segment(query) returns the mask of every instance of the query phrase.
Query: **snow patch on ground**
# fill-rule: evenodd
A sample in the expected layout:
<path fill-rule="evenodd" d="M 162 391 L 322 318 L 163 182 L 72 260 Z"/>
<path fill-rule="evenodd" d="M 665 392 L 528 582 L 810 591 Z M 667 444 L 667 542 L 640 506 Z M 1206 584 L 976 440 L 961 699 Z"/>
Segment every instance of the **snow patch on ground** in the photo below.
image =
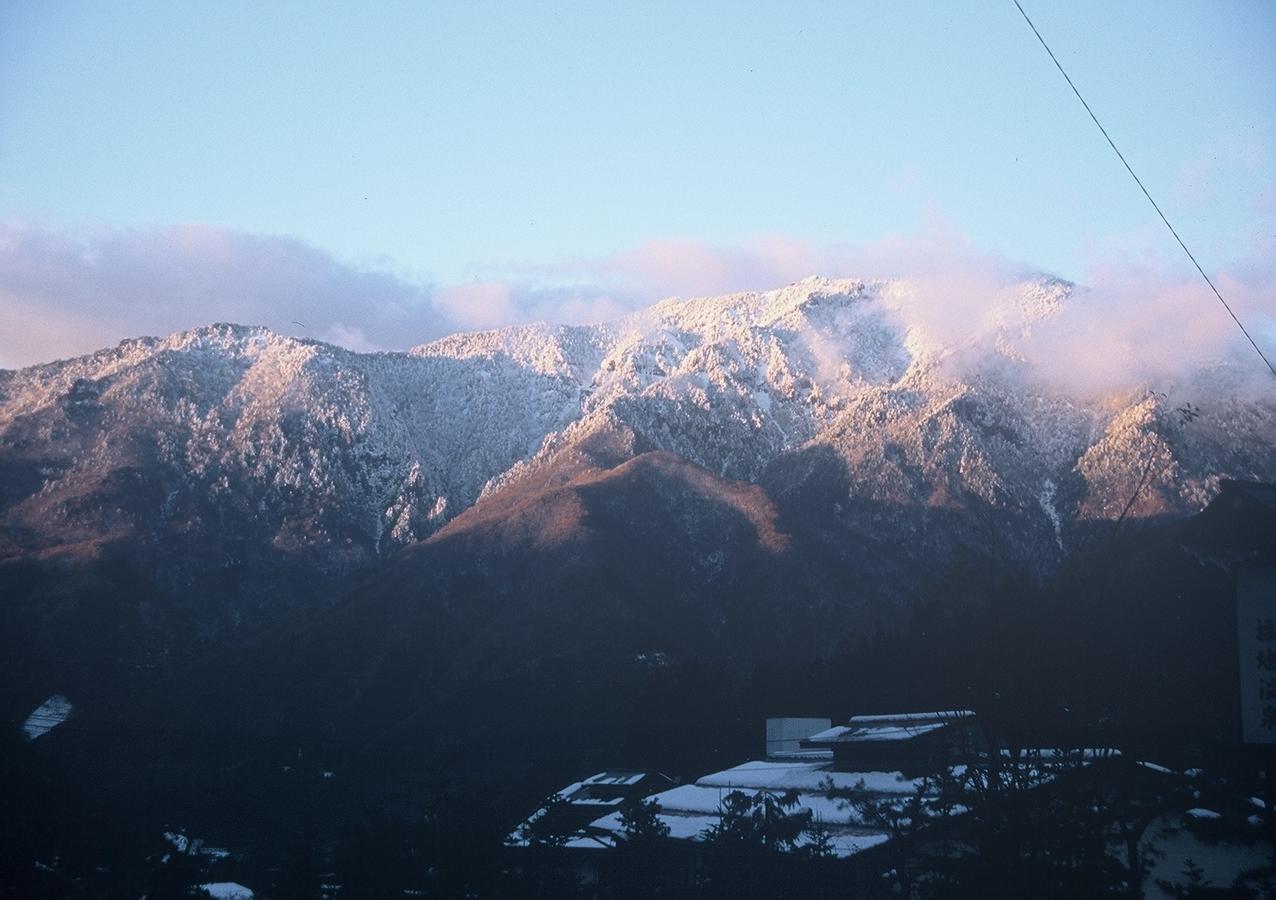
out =
<path fill-rule="evenodd" d="M 199 888 L 205 891 L 216 900 L 254 900 L 255 894 L 251 889 L 235 882 L 212 882 L 199 885 Z"/>
<path fill-rule="evenodd" d="M 23 725 L 23 732 L 26 740 L 32 741 L 42 736 L 63 723 L 70 717 L 75 709 L 67 697 L 61 694 L 54 694 L 47 699 L 28 716 Z"/>
<path fill-rule="evenodd" d="M 1054 532 L 1056 542 L 1060 550 L 1065 550 L 1062 534 L 1062 522 L 1054 503 L 1057 487 L 1051 479 L 1045 479 L 1038 499 L 1041 507 L 1050 521 Z"/>
<path fill-rule="evenodd" d="M 1200 820 L 1216 820 L 1222 818 L 1221 814 L 1215 811 L 1198 807 L 1186 810 L 1187 816 Z"/>

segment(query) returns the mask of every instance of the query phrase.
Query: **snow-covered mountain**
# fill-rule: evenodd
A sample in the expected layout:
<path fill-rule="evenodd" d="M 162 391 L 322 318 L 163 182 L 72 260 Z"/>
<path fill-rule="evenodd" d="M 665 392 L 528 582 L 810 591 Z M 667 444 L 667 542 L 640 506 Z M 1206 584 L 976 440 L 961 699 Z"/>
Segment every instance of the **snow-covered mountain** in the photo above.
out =
<path fill-rule="evenodd" d="M 1175 379 L 1083 392 L 1040 358 L 1039 338 L 1067 315 L 1083 292 L 1057 280 L 1030 281 L 1001 290 L 959 329 L 915 314 L 916 285 L 811 279 L 776 291 L 664 302 L 617 322 L 587 327 L 531 326 L 457 335 L 401 353 L 361 354 L 252 327 L 217 325 L 0 375 L 0 717 L 11 721 L 15 779 L 38 807 L 50 797 L 104 797 L 102 809 L 145 810 L 149 822 L 202 820 L 290 835 L 298 817 L 292 796 L 356 822 L 383 802 L 422 821 L 409 793 L 472 783 L 549 790 L 560 769 L 616 765 L 704 771 L 699 762 L 753 746 L 755 722 L 776 710 L 960 708 L 1013 684 L 1058 706 L 1106 711 L 1113 695 L 1174 733 L 1189 733 L 1227 705 L 1230 581 L 1177 549 L 1168 521 L 1203 507 L 1223 477 L 1276 480 L 1276 407 L 1241 366 L 1225 361 L 1181 366 Z M 65 722 L 33 741 L 17 725 L 39 720 L 53 703 Z M 304 785 L 305 771 L 337 771 L 320 804 Z M 97 821 L 77 799 L 65 819 Z M 1113 530 L 1120 517 L 1158 523 Z"/>
<path fill-rule="evenodd" d="M 910 283 L 809 280 L 775 291 L 665 302 L 617 322 L 587 327 L 531 326 L 450 337 L 403 353 L 361 354 L 252 327 L 217 325 L 0 375 L 0 714 L 20 722 L 51 695 L 65 695 L 78 712 L 64 729 L 110 733 L 116 715 L 148 723 L 183 707 L 191 730 L 212 718 L 296 746 L 302 735 L 378 735 L 403 717 L 403 697 L 417 697 L 409 731 L 424 743 L 435 723 L 472 741 L 507 719 L 550 735 L 593 724 L 573 711 L 632 703 L 662 667 L 705 664 L 736 672 L 763 661 L 829 660 L 866 636 L 905 627 L 917 608 L 971 608 L 1049 579 L 1072 554 L 1084 561 L 1112 520 L 1184 516 L 1206 504 L 1221 477 L 1276 479 L 1276 407 L 1246 386 L 1246 371 L 1225 362 L 1188 369 L 1175 381 L 1080 394 L 1055 382 L 1034 356 L 1034 334 L 1068 311 L 1075 289 L 1056 280 L 1027 281 L 991 298 L 976 327 L 938 332 L 910 312 Z"/>
<path fill-rule="evenodd" d="M 961 509 L 977 503 L 1018 524 L 1023 551 L 1046 555 L 1067 549 L 1076 520 L 1119 517 L 1133 495 L 1133 515 L 1193 512 L 1210 497 L 1218 477 L 1276 478 L 1276 407 L 1246 401 L 1226 388 L 1232 372 L 1222 364 L 1182 382 L 1077 399 L 1036 376 L 1017 349 L 1024 335 L 1069 302 L 1070 285 L 1052 280 L 1026 282 L 990 301 L 985 330 L 962 346 L 947 346 L 897 312 L 908 283 L 810 279 L 775 291 L 669 301 L 613 323 L 583 327 L 526 326 L 449 337 L 402 353 L 361 354 L 252 327 L 216 325 L 159 339 L 137 339 L 86 357 L 0 374 L 0 556 L 94 554 L 105 544 L 182 545 L 231 560 L 264 552 L 298 556 L 328 572 L 343 571 L 428 536 L 471 506 L 563 458 L 591 434 L 619 426 L 632 433 L 632 452 L 667 450 L 729 479 L 758 482 L 800 476 L 767 471 L 785 456 L 816 446 L 831 448 L 846 466 L 847 499 L 904 508 Z M 1200 416 L 1190 420 L 1179 410 L 1190 393 Z"/>

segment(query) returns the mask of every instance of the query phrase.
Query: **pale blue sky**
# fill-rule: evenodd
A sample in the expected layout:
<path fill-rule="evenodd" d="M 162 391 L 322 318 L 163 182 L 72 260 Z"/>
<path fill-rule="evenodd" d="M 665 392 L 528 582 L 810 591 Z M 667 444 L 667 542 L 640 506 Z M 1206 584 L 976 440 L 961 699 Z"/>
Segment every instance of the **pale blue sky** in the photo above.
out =
<path fill-rule="evenodd" d="M 386 269 L 419 284 L 445 285 L 501 271 L 554 271 L 575 260 L 605 260 L 657 241 L 686 240 L 729 248 L 769 234 L 819 244 L 866 242 L 915 231 L 937 215 L 980 249 L 1078 280 L 1095 258 L 1126 253 L 1174 260 L 1175 247 L 1009 1 L 898 3 L 391 4 L 104 2 L 41 1 L 0 4 L 0 219 L 73 235 L 196 224 L 300 240 L 348 265 Z M 1276 195 L 1276 2 L 1023 2 L 1108 129 L 1209 270 L 1236 265 L 1271 243 Z"/>

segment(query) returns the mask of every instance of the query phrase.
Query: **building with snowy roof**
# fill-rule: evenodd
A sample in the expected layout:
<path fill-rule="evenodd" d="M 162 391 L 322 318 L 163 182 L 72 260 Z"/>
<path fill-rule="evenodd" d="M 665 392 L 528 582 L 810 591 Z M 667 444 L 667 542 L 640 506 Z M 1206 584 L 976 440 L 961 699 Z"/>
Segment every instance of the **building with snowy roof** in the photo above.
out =
<path fill-rule="evenodd" d="M 1183 772 L 1125 757 L 1113 748 L 995 750 L 978 743 L 973 712 L 959 710 L 851 717 L 845 725 L 830 726 L 827 719 L 774 719 L 767 722 L 768 755 L 680 784 L 638 773 L 602 773 L 559 791 L 562 800 L 535 812 L 506 842 L 515 847 L 551 846 L 555 853 L 524 857 L 520 864 L 552 867 L 571 874 L 577 885 L 624 885 L 627 854 L 635 835 L 627 829 L 624 798 L 639 796 L 669 840 L 661 842 L 657 882 L 676 891 L 722 885 L 705 872 L 721 874 L 723 846 L 741 847 L 737 831 L 725 828 L 728 816 L 758 819 L 765 801 L 795 822 L 797 837 L 774 844 L 747 844 L 758 852 L 770 847 L 782 879 L 818 880 L 850 896 L 879 889 L 904 858 L 919 869 L 981 854 L 979 821 L 968 804 L 990 793 L 1013 796 L 1032 791 L 1043 809 L 1069 810 L 1079 803 L 1096 816 L 1089 826 L 1106 866 L 1130 864 L 1147 895 L 1179 878 L 1192 859 L 1207 859 L 1211 879 L 1239 884 L 1270 857 L 1266 803 L 1196 769 Z M 1146 877 L 1132 859 L 1151 859 L 1156 878 Z M 553 840 L 543 840 L 551 815 L 562 816 Z M 662 785 L 651 794 L 634 794 L 638 785 Z M 1107 820 L 1099 815 L 1102 804 L 1109 804 Z"/>
<path fill-rule="evenodd" d="M 851 791 L 859 798 L 904 802 L 929 790 L 924 761 L 946 766 L 973 716 L 968 710 L 854 717 L 844 726 L 831 727 L 828 718 L 774 718 L 767 721 L 767 756 L 700 777 L 693 783 L 676 785 L 663 777 L 640 773 L 602 773 L 558 791 L 561 800 L 537 810 L 507 838 L 510 846 L 527 846 L 538 832 L 558 834 L 557 845 L 571 849 L 614 848 L 625 832 L 620 808 L 626 794 L 608 780 L 624 776 L 633 788 L 666 782 L 655 790 L 637 794 L 657 804 L 656 817 L 674 839 L 701 842 L 721 820 L 727 796 L 737 792 L 752 800 L 764 794 L 790 798 L 789 814 L 811 820 L 812 832 L 797 845 L 826 835 L 833 855 L 845 859 L 885 843 L 891 837 L 883 828 L 865 822 L 857 808 L 843 796 Z"/>
<path fill-rule="evenodd" d="M 737 791 L 752 800 L 761 793 L 794 798 L 789 814 L 804 817 L 809 813 L 812 825 L 828 834 L 833 855 L 846 858 L 886 842 L 890 837 L 885 831 L 865 824 L 854 807 L 844 800 L 829 797 L 830 790 L 861 791 L 874 797 L 907 799 L 916 792 L 922 781 L 908 778 L 898 771 L 834 772 L 832 759 L 805 761 L 788 759 L 752 761 L 698 778 L 694 783 L 676 786 L 647 798 L 657 803 L 657 819 L 668 828 L 670 838 L 694 841 L 702 841 L 720 820 L 727 796 Z M 597 835 L 609 835 L 611 846 L 624 830 L 618 810 L 598 818 L 588 826 Z M 806 840 L 815 840 L 814 832 Z"/>
<path fill-rule="evenodd" d="M 509 846 L 527 846 L 546 836 L 553 836 L 553 842 L 568 847 L 610 847 L 614 845 L 610 832 L 593 827 L 589 824 L 612 810 L 618 810 L 627 799 L 645 797 L 665 791 L 676 784 L 672 779 L 658 773 L 627 770 L 612 770 L 598 773 L 564 787 L 553 795 L 506 838 Z"/>
<path fill-rule="evenodd" d="M 810 735 L 800 742 L 801 749 L 831 751 L 834 770 L 842 772 L 892 770 L 913 774 L 932 771 L 974 748 L 973 714 L 969 709 L 895 714 L 854 716 L 844 725 L 834 726 Z"/>

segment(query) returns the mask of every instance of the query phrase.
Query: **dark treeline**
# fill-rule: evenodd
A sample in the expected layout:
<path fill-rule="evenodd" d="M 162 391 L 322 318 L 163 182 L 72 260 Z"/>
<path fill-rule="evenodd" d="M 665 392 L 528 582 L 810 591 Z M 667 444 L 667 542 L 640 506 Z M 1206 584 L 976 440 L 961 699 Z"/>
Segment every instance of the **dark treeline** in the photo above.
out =
<path fill-rule="evenodd" d="M 1051 580 L 973 573 L 939 600 L 917 597 L 904 627 L 850 639 L 825 657 L 795 663 L 676 659 L 626 681 L 598 672 L 546 668 L 540 682 L 455 689 L 452 712 L 412 731 L 388 727 L 379 735 L 307 735 L 305 741 L 224 729 L 168 728 L 175 718 L 139 717 L 110 726 L 85 717 L 30 745 L 9 728 L 0 741 L 0 780 L 6 807 L 0 826 L 1 896 L 180 896 L 195 877 L 243 881 L 264 897 L 317 897 L 325 884 L 341 884 L 343 897 L 403 896 L 405 888 L 437 896 L 562 896 L 551 867 L 529 876 L 525 860 L 511 860 L 502 840 L 542 797 L 589 772 L 620 767 L 652 769 L 689 779 L 761 755 L 763 719 L 775 715 L 830 715 L 967 707 L 1016 746 L 1103 746 L 1178 768 L 1193 765 L 1250 773 L 1257 763 L 1239 750 L 1232 581 L 1227 572 L 1201 564 L 1176 543 L 1174 527 L 1150 525 L 1101 538 Z M 618 852 L 614 879 L 593 890 L 638 896 L 657 890 L 710 892 L 725 884 L 806 884 L 813 895 L 873 894 L 880 887 L 832 861 L 814 860 L 798 872 L 795 861 L 758 857 L 766 877 L 735 856 L 696 882 L 657 884 L 642 874 L 678 868 L 634 860 Z M 233 852 L 232 859 L 198 867 L 196 858 L 174 857 L 161 832 L 179 826 Z M 197 705 L 245 703 L 251 684 L 225 691 L 193 681 Z"/>
<path fill-rule="evenodd" d="M 1125 746 L 1173 764 L 1189 763 L 1194 754 L 1221 752 L 1239 741 L 1235 614 L 1230 573 L 1198 563 L 1174 541 L 1174 529 L 1164 526 L 1099 544 L 1093 552 L 1076 557 L 1058 577 L 1044 584 L 1022 577 L 970 588 L 962 603 L 915 601 L 906 628 L 853 638 L 827 659 L 790 666 L 771 663 L 752 667 L 742 676 L 689 663 L 658 672 L 645 687 L 631 742 L 647 760 L 672 750 L 668 764 L 676 769 L 682 755 L 712 753 L 724 739 L 735 749 L 744 740 L 756 754 L 762 717 L 780 715 L 827 715 L 837 720 L 853 714 L 966 707 L 1039 745 Z"/>

